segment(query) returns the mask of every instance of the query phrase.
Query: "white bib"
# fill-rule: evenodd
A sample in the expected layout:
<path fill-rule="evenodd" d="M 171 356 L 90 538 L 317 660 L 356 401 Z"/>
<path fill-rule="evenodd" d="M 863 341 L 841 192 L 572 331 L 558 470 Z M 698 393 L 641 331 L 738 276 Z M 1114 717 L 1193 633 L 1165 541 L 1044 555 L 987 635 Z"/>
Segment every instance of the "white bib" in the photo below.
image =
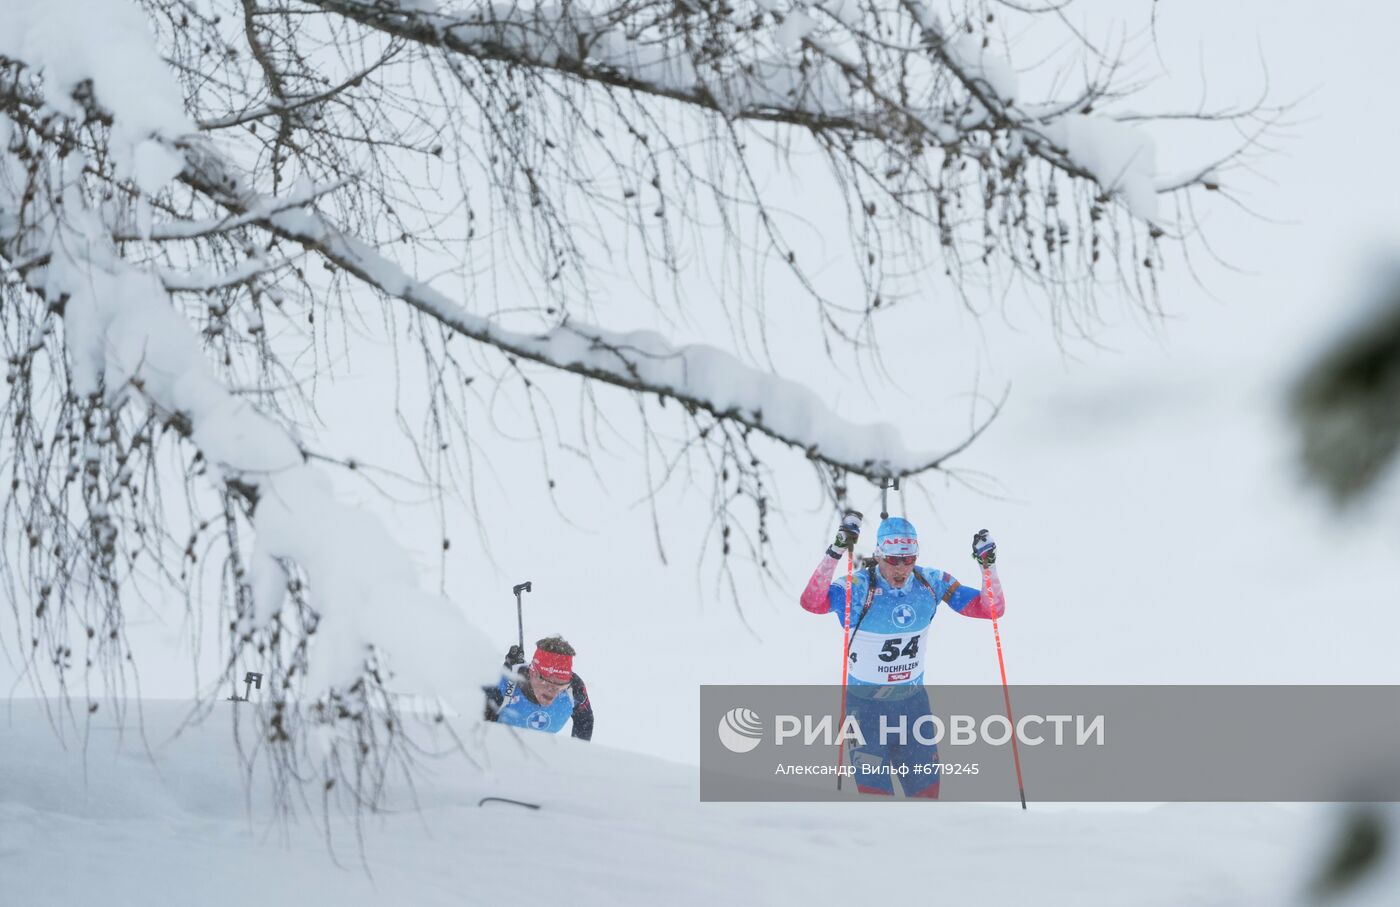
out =
<path fill-rule="evenodd" d="M 851 641 L 849 671 L 850 677 L 861 683 L 878 684 L 911 683 L 923 673 L 923 661 L 927 646 L 928 626 L 921 631 L 905 633 L 875 633 L 859 629 Z"/>

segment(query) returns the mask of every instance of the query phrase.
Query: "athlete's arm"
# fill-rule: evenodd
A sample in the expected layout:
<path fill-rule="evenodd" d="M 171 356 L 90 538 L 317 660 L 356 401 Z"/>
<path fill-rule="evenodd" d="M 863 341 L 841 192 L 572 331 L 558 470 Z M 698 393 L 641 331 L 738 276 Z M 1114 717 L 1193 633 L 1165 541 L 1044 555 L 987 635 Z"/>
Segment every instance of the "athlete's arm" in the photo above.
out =
<path fill-rule="evenodd" d="M 975 618 L 992 619 L 1003 617 L 1006 606 L 1003 591 L 994 565 L 982 569 L 982 587 L 980 591 L 968 586 L 960 584 L 947 573 L 940 574 L 942 579 L 952 593 L 944 592 L 949 606 L 962 615 Z"/>
<path fill-rule="evenodd" d="M 504 707 L 506 694 L 513 684 L 518 686 L 526 680 L 526 666 L 520 661 L 513 661 L 511 657 L 520 651 L 518 646 L 512 646 L 503 665 L 501 679 L 495 687 L 482 687 L 486 698 L 484 719 L 488 721 L 497 721 L 500 711 Z"/>
<path fill-rule="evenodd" d="M 504 702 L 506 681 L 504 677 L 497 686 L 482 688 L 485 695 L 484 712 L 484 720 L 493 722 L 497 721 Z"/>
<path fill-rule="evenodd" d="M 585 685 L 579 675 L 572 674 L 569 689 L 575 704 L 572 713 L 572 737 L 584 740 L 591 740 L 594 727 L 594 715 Z"/>
<path fill-rule="evenodd" d="M 800 604 L 807 611 L 817 614 L 825 614 L 831 610 L 831 596 L 830 591 L 833 587 L 832 579 L 839 559 L 824 555 L 812 574 L 800 598 Z M 840 586 L 841 592 L 844 596 L 844 586 Z"/>

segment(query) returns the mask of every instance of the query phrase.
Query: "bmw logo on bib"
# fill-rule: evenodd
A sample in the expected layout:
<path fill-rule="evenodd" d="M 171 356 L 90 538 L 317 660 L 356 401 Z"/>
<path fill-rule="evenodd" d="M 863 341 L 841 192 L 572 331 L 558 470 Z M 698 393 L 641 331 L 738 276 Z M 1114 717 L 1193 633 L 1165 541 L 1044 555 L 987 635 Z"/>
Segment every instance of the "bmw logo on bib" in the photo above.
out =
<path fill-rule="evenodd" d="M 529 715 L 526 720 L 526 724 L 532 729 L 539 730 L 543 730 L 548 728 L 550 724 L 550 717 L 548 712 L 544 710 L 536 710 Z"/>
<path fill-rule="evenodd" d="M 901 604 L 892 611 L 892 618 L 895 624 L 900 627 L 904 627 L 912 623 L 916 616 L 915 608 L 908 604 Z"/>

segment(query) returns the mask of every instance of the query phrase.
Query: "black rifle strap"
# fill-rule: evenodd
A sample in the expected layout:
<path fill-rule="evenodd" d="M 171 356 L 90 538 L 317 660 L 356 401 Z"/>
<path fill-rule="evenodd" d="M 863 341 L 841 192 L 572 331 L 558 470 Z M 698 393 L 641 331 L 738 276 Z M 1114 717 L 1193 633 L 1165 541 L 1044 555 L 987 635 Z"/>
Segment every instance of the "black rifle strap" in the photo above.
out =
<path fill-rule="evenodd" d="M 949 604 L 952 596 L 961 585 L 958 581 L 952 579 L 945 574 L 950 582 L 944 593 L 940 599 L 944 604 Z M 935 593 L 934 587 L 915 567 L 914 575 L 931 593 Z"/>
<path fill-rule="evenodd" d="M 853 639 L 855 635 L 871 607 L 876 588 L 876 567 L 872 560 L 867 569 L 868 588 L 863 606 L 858 619 L 851 633 Z"/>

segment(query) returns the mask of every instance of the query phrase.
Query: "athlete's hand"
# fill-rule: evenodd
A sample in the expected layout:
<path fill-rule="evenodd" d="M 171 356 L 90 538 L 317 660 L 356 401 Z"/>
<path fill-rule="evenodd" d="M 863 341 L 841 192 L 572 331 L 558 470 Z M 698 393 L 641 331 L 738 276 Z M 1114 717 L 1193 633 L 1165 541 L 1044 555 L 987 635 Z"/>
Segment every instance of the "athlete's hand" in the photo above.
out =
<path fill-rule="evenodd" d="M 838 559 L 843 551 L 853 549 L 858 539 L 863 516 L 859 511 L 850 510 L 845 513 L 832 546 L 828 548 L 827 555 Z"/>
<path fill-rule="evenodd" d="M 518 645 L 512 645 L 507 652 L 504 663 L 504 667 L 508 669 L 524 663 L 525 659 L 522 647 Z"/>
<path fill-rule="evenodd" d="M 985 569 L 993 565 L 996 560 L 996 544 L 986 529 L 982 529 L 975 533 L 973 539 L 973 555 L 981 567 Z"/>

